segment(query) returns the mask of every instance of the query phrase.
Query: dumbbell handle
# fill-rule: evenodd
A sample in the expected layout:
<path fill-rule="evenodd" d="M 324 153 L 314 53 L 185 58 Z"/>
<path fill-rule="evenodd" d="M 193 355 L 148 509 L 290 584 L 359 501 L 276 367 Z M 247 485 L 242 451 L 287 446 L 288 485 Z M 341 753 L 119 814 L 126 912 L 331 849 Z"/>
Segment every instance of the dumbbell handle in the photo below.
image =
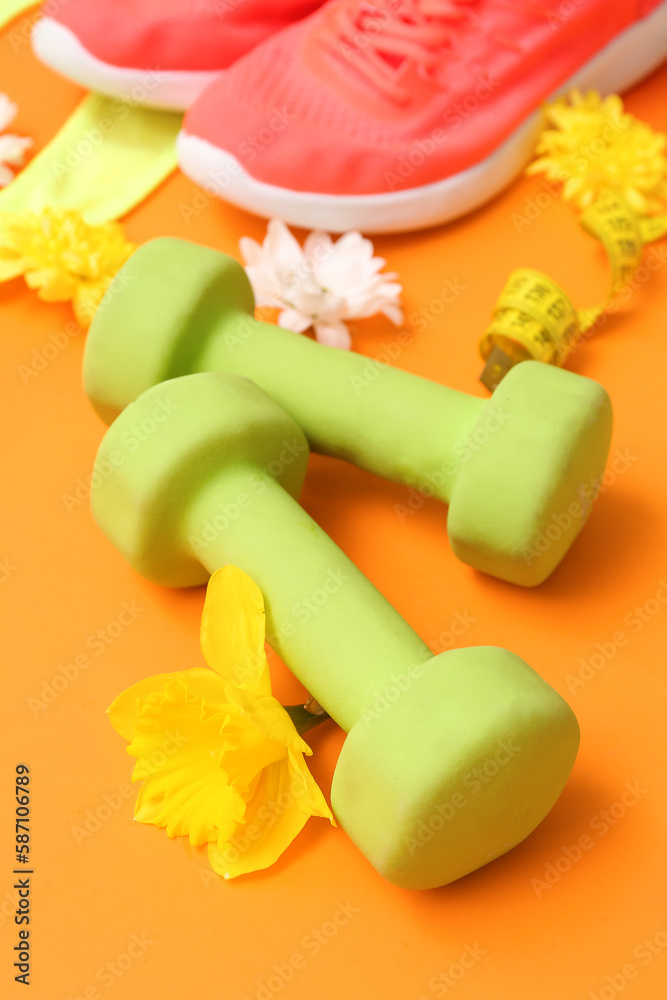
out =
<path fill-rule="evenodd" d="M 395 609 L 304 510 L 273 478 L 250 468 L 226 469 L 223 488 L 214 481 L 203 485 L 187 514 L 187 535 L 198 559 L 211 574 L 227 562 L 236 565 L 253 578 L 266 597 L 267 639 L 309 691 L 343 729 L 347 732 L 388 685 L 434 655 Z M 229 496 L 237 498 L 230 509 Z"/>
<path fill-rule="evenodd" d="M 257 321 L 237 308 L 218 316 L 215 331 L 202 339 L 203 346 L 191 370 L 233 372 L 250 378 L 281 405 L 302 428 L 313 451 L 348 461 L 382 477 L 420 489 L 427 484 L 441 501 L 449 502 L 466 436 L 471 432 L 487 401 L 374 361 L 356 353 L 323 346 L 303 336 Z"/>

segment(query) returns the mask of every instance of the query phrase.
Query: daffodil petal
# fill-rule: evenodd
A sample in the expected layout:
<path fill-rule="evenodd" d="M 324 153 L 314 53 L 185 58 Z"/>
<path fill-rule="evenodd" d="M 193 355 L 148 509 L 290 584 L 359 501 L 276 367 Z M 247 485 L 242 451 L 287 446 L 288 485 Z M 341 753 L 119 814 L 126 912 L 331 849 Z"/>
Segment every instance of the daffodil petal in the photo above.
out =
<path fill-rule="evenodd" d="M 265 694 L 271 694 L 271 685 L 264 645 L 265 629 L 265 617 L 263 597 L 260 590 L 250 577 L 234 566 L 225 566 L 212 575 L 208 585 L 201 625 L 201 646 L 204 657 L 210 668 L 222 677 Z"/>
<path fill-rule="evenodd" d="M 230 703 L 240 708 L 254 727 L 260 731 L 267 739 L 275 741 L 288 748 L 307 754 L 313 753 L 298 733 L 291 718 L 283 706 L 271 695 L 259 695 L 254 691 L 250 691 L 230 684 L 227 689 L 227 697 Z"/>
<path fill-rule="evenodd" d="M 210 785 L 202 776 L 186 785 L 174 786 L 172 790 L 156 789 L 156 782 L 147 782 L 140 788 L 135 807 L 134 818 L 138 822 L 163 828 L 169 837 L 187 836 L 194 846 L 215 842 L 221 837 L 226 839 L 232 836 L 243 816 L 243 802 L 234 786 L 222 784 L 216 789 L 216 823 L 213 829 L 210 823 L 210 811 L 205 800 L 210 790 Z"/>
<path fill-rule="evenodd" d="M 289 756 L 290 768 L 292 776 L 291 787 L 299 808 L 310 816 L 314 816 L 329 819 L 332 825 L 336 825 L 333 815 L 320 788 L 313 778 L 302 754 L 289 750 Z"/>
<path fill-rule="evenodd" d="M 176 675 L 161 691 L 149 694 L 143 705 L 127 752 L 137 758 L 132 780 L 144 781 L 137 802 L 136 819 L 166 828 L 169 836 L 189 836 L 191 843 L 199 844 L 230 836 L 237 823 L 242 821 L 245 811 L 244 789 L 232 782 L 225 765 L 226 751 L 238 744 L 236 729 L 245 727 L 242 717 L 227 706 L 208 705 L 204 698 L 193 693 L 187 681 Z M 212 679 L 220 684 L 220 679 L 211 673 Z"/>
<path fill-rule="evenodd" d="M 301 806 L 300 795 L 295 795 L 292 788 L 293 770 L 286 759 L 268 768 L 263 772 L 252 800 L 247 807 L 244 822 L 240 824 L 234 836 L 227 842 L 221 841 L 217 845 L 209 844 L 208 850 L 209 860 L 213 870 L 225 878 L 233 878 L 246 873 L 267 868 L 278 859 L 302 829 L 311 814 Z"/>

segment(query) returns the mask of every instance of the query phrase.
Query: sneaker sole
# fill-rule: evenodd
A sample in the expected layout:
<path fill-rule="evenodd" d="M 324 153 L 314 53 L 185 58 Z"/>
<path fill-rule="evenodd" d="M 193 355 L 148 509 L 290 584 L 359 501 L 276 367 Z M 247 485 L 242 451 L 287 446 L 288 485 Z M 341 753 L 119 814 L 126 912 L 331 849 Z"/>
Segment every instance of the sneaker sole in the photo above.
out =
<path fill-rule="evenodd" d="M 72 31 L 51 18 L 44 17 L 35 24 L 31 37 L 33 52 L 45 65 L 86 88 L 131 103 L 184 112 L 204 88 L 219 76 L 219 71 L 168 71 L 118 67 L 100 60 L 87 50 Z"/>
<path fill-rule="evenodd" d="M 177 140 L 180 167 L 186 175 L 208 191 L 239 207 L 268 218 L 277 217 L 292 225 L 338 233 L 353 229 L 369 233 L 402 232 L 432 227 L 465 215 L 499 194 L 522 170 L 534 154 L 535 142 L 543 120 L 541 111 L 536 111 L 499 147 L 484 160 L 458 174 L 421 187 L 384 194 L 347 195 L 294 191 L 260 181 L 248 174 L 234 155 L 182 130 Z M 626 90 L 646 77 L 667 57 L 667 2 L 614 39 L 553 94 L 552 98 L 563 94 L 575 87 L 585 90 L 593 88 L 605 95 Z"/>

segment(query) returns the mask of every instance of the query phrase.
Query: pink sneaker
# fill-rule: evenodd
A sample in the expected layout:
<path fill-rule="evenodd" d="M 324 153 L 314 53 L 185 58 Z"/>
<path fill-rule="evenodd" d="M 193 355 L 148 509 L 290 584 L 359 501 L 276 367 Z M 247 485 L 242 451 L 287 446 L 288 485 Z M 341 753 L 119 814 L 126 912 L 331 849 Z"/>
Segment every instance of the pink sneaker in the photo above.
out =
<path fill-rule="evenodd" d="M 45 16 L 35 26 L 32 36 L 33 50 L 40 60 L 63 75 L 91 90 L 157 107 L 184 110 L 218 74 L 265 39 L 316 9 L 324 0 L 61 0 L 44 6 Z"/>
<path fill-rule="evenodd" d="M 656 0 L 394 0 L 334 0 L 305 20 L 292 26 L 254 50 L 202 94 L 188 112 L 179 139 L 180 164 L 187 175 L 233 203 L 261 215 L 279 217 L 292 224 L 338 232 L 353 228 L 369 232 L 403 231 L 436 225 L 468 212 L 494 196 L 514 178 L 530 157 L 541 118 L 541 102 L 574 86 L 608 93 L 622 91 L 649 74 L 667 55 L 667 2 Z"/>

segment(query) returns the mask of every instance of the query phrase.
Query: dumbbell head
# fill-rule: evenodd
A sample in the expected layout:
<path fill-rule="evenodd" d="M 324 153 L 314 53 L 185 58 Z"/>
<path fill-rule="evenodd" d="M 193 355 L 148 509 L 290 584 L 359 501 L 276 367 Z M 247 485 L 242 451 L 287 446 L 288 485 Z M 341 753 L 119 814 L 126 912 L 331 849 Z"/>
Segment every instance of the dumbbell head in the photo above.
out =
<path fill-rule="evenodd" d="M 366 710 L 347 736 L 334 775 L 331 795 L 333 810 L 350 837 L 383 876 L 396 885 L 416 889 L 433 888 L 453 881 L 509 851 L 533 831 L 556 802 L 570 774 L 579 746 L 579 728 L 574 714 L 565 701 L 517 655 L 497 647 L 474 647 L 445 652 L 405 675 L 406 685 L 392 685 Z"/>
<path fill-rule="evenodd" d="M 234 485 L 234 472 L 241 467 L 274 477 L 294 498 L 300 494 L 307 466 L 308 446 L 302 431 L 285 412 L 249 380 L 241 376 L 203 373 L 176 379 L 151 387 L 122 412 L 106 433 L 96 459 L 91 502 L 94 518 L 129 563 L 144 577 L 167 586 L 189 586 L 205 583 L 210 575 L 197 558 L 188 536 L 187 515 L 204 487 L 215 485 L 221 505 L 238 503 L 238 485 Z M 293 445 L 289 463 L 277 458 L 288 442 Z"/>
<path fill-rule="evenodd" d="M 612 411 L 608 394 L 599 383 L 540 362 L 528 361 L 513 367 L 496 389 L 461 447 L 462 461 L 453 487 L 448 515 L 448 532 L 454 553 L 464 562 L 491 575 L 525 586 L 537 585 L 547 578 L 562 559 L 588 517 L 605 468 L 612 431 Z"/>
<path fill-rule="evenodd" d="M 95 410 L 106 423 L 111 423 L 126 406 L 154 384 L 199 370 L 196 360 L 207 337 L 225 314 L 254 316 L 254 296 L 244 269 L 233 258 L 212 249 L 178 239 L 159 238 L 141 245 L 116 277 L 104 298 L 89 332 L 84 359 L 84 387 Z M 147 336 L 137 336 L 138 316 L 143 318 Z"/>

